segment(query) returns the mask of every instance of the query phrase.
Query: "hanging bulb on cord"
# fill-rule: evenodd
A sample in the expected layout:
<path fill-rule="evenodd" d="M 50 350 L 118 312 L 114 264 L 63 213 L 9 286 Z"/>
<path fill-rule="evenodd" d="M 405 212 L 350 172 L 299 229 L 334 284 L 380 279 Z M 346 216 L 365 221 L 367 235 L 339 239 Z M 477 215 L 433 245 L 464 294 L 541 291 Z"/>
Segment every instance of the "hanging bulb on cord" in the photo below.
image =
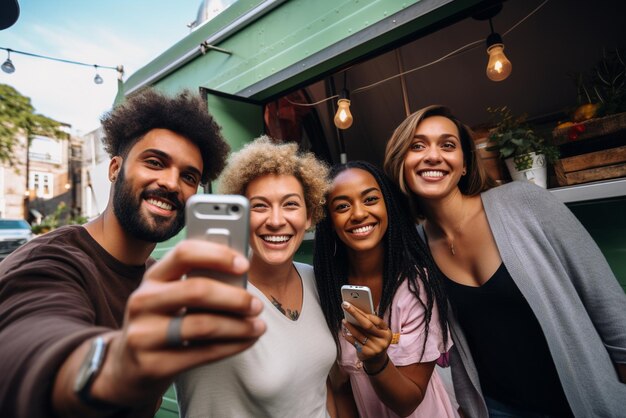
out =
<path fill-rule="evenodd" d="M 103 83 L 103 79 L 102 78 L 97 72 L 98 66 L 96 65 L 94 65 L 95 71 L 96 69 L 96 74 L 93 80 L 95 84 L 99 85 Z"/>
<path fill-rule="evenodd" d="M 350 109 L 350 105 L 349 94 L 347 90 L 343 89 L 339 95 L 339 99 L 337 103 L 338 108 L 336 113 L 334 117 L 334 123 L 337 128 L 342 130 L 347 129 L 351 126 L 353 122 L 353 118 Z"/>
<path fill-rule="evenodd" d="M 489 59 L 486 70 L 486 74 L 489 79 L 493 81 L 501 81 L 507 78 L 511 73 L 512 69 L 512 65 L 504 53 L 504 45 L 499 34 L 492 32 L 487 39 L 487 52 L 489 56 Z"/>
<path fill-rule="evenodd" d="M 1 67 L 4 73 L 10 74 L 14 72 L 15 68 L 10 58 L 10 55 L 11 49 L 7 49 L 7 58 Z"/>

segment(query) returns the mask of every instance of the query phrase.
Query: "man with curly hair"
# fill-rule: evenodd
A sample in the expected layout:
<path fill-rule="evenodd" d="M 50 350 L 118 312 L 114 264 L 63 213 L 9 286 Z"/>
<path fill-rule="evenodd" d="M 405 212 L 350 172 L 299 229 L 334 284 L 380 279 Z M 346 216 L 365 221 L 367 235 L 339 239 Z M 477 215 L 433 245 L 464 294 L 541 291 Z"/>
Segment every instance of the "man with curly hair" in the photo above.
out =
<path fill-rule="evenodd" d="M 149 258 L 156 244 L 177 234 L 184 225 L 184 202 L 196 192 L 199 184 L 215 179 L 222 169 L 229 149 L 201 98 L 186 91 L 172 98 L 147 89 L 103 117 L 106 149 L 111 157 L 108 173 L 112 185 L 108 205 L 102 214 L 84 226 L 63 227 L 30 241 L 0 263 L 0 376 L 0 417 L 97 416 L 153 416 L 162 395 L 177 374 L 193 367 L 225 358 L 250 347 L 266 329 L 264 322 L 258 317 L 263 303 L 245 291 L 207 278 L 179 278 L 192 269 L 214 269 L 235 274 L 246 272 L 249 264 L 245 258 L 224 246 L 203 241 L 183 240 L 158 263 Z"/>

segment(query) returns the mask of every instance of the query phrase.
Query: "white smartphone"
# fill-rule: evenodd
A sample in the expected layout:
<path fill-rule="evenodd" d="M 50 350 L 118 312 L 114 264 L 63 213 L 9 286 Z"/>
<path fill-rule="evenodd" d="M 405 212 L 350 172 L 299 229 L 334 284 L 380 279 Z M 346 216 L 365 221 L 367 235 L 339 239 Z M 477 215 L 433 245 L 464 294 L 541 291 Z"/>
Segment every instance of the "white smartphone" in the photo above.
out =
<path fill-rule="evenodd" d="M 374 314 L 374 309 L 372 295 L 369 287 L 365 286 L 343 285 L 341 288 L 342 301 L 346 301 L 355 306 L 364 312 L 370 314 Z M 359 325 L 358 321 L 350 314 L 344 310 L 344 316 L 347 321 L 355 325 Z"/>
<path fill-rule="evenodd" d="M 189 198 L 186 204 L 186 238 L 202 239 L 226 245 L 238 251 L 246 257 L 248 256 L 249 225 L 249 204 L 248 199 L 240 195 L 197 194 Z M 194 270 L 186 276 L 204 276 L 223 281 L 232 285 L 245 288 L 247 283 L 247 274 L 241 276 L 226 274 L 221 272 L 205 270 Z"/>

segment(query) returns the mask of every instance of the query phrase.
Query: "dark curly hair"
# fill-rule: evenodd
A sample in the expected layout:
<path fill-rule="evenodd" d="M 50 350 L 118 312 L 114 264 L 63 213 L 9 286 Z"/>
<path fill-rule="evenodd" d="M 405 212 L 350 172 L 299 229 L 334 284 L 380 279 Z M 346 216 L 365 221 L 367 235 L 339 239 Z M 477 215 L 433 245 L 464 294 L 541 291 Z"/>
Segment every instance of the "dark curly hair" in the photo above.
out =
<path fill-rule="evenodd" d="M 169 97 L 152 89 L 146 89 L 130 98 L 124 103 L 103 115 L 101 121 L 105 134 L 104 143 L 105 149 L 111 157 L 118 156 L 126 157 L 130 149 L 148 132 L 154 129 L 168 129 L 188 139 L 196 145 L 200 150 L 204 165 L 201 182 L 206 183 L 215 179 L 223 169 L 230 148 L 221 135 L 219 126 L 208 112 L 206 105 L 200 96 L 186 89 L 174 97 Z"/>
<path fill-rule="evenodd" d="M 438 309 L 439 319 L 444 345 L 447 345 L 448 333 L 447 299 L 440 272 L 423 240 L 419 237 L 416 226 L 410 216 L 407 199 L 390 179 L 377 167 L 365 161 L 352 161 L 333 167 L 331 173 L 332 180 L 345 170 L 356 168 L 369 172 L 377 182 L 383 195 L 387 211 L 388 227 L 383 239 L 384 251 L 383 282 L 378 314 L 381 319 L 388 310 L 391 324 L 391 312 L 390 307 L 397 290 L 404 280 L 408 280 L 408 285 L 410 290 L 425 310 L 425 337 L 422 348 L 423 355 L 428 337 L 430 320 L 434 309 Z M 329 212 L 326 217 L 316 226 L 314 246 L 314 272 L 321 305 L 327 324 L 340 351 L 339 336 L 343 315 L 340 287 L 348 283 L 348 260 L 346 246 L 337 236 Z M 420 286 L 424 289 L 425 301 L 420 296 Z M 324 206 L 328 213 L 328 205 Z"/>

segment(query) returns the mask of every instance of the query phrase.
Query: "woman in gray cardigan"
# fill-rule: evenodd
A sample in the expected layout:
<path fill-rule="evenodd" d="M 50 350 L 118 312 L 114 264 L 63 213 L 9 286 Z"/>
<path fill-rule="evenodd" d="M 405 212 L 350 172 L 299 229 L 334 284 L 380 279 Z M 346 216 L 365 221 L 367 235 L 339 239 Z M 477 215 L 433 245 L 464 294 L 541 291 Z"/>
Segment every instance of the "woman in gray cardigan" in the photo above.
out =
<path fill-rule="evenodd" d="M 468 417 L 518 416 L 529 417 L 594 416 L 611 417 L 624 416 L 626 397 L 626 296 L 596 244 L 570 211 L 546 190 L 525 182 L 514 182 L 495 188 L 475 156 L 471 131 L 442 106 L 429 106 L 411 115 L 398 126 L 386 147 L 385 171 L 409 197 L 416 216 L 422 220 L 419 230 L 443 274 L 450 304 L 449 318 L 454 343 L 450 358 L 456 397 Z"/>

